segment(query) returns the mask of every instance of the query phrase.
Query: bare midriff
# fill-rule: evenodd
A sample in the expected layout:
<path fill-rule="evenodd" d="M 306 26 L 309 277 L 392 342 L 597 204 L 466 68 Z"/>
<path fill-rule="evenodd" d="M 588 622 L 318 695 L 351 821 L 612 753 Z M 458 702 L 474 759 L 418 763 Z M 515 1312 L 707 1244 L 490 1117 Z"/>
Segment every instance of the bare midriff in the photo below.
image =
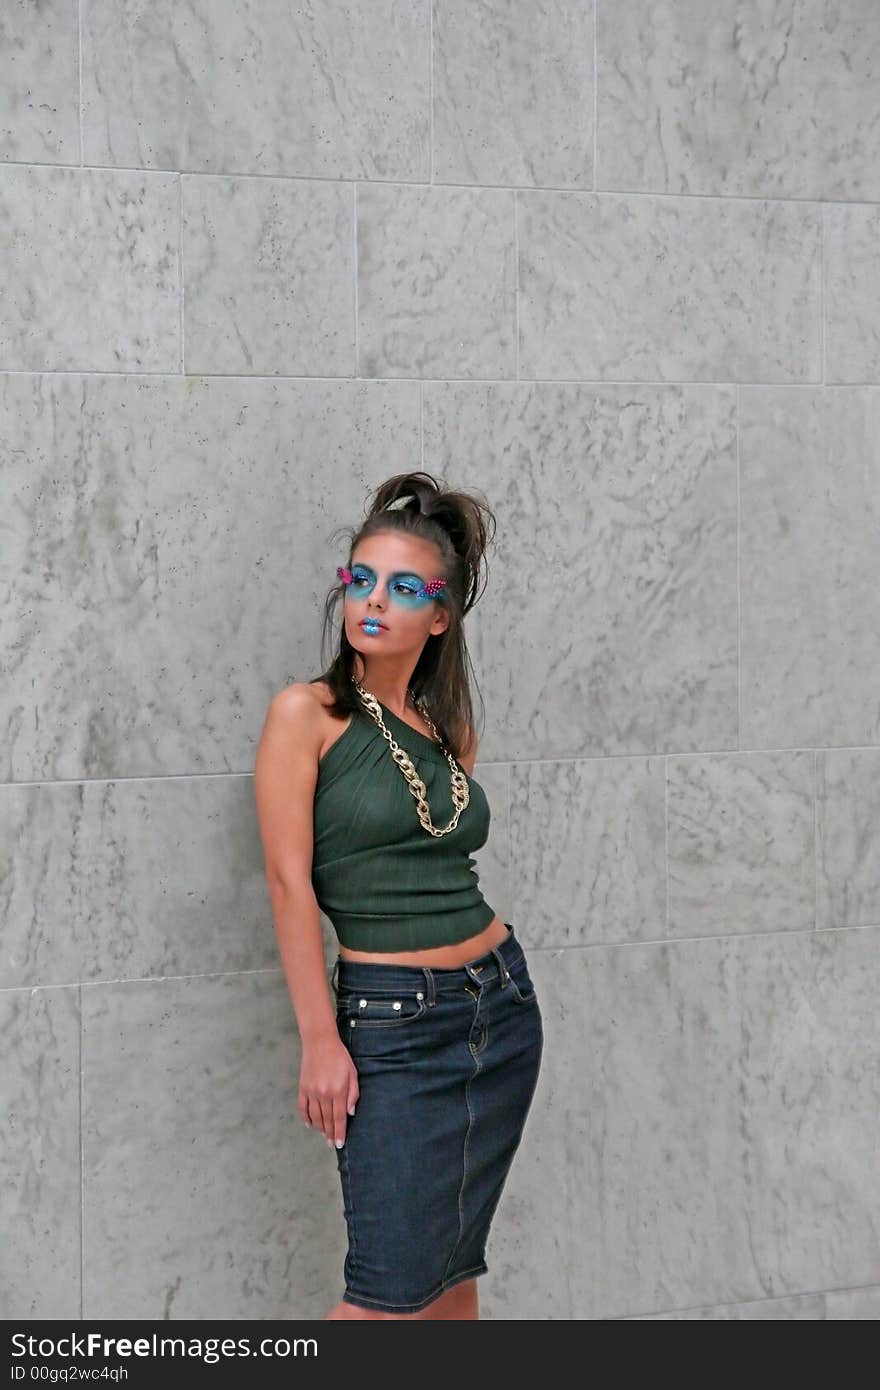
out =
<path fill-rule="evenodd" d="M 456 968 L 488 952 L 492 946 L 497 946 L 510 935 L 507 925 L 496 915 L 483 931 L 463 941 L 449 945 L 412 952 L 390 952 L 376 953 L 358 952 L 339 946 L 339 955 L 344 959 L 353 961 L 421 966 L 425 965 L 440 968 Z"/>
<path fill-rule="evenodd" d="M 339 945 L 338 952 L 343 959 L 368 963 L 432 966 L 439 968 L 456 968 L 486 953 L 506 939 L 510 933 L 506 923 L 496 915 L 481 932 L 460 942 L 419 951 L 397 952 L 359 952 Z M 343 736 L 351 719 L 340 719 L 327 715 L 327 730 L 318 755 L 321 760 L 336 740 Z M 418 726 L 408 718 L 407 721 L 418 733 L 428 734 L 426 726 Z"/>

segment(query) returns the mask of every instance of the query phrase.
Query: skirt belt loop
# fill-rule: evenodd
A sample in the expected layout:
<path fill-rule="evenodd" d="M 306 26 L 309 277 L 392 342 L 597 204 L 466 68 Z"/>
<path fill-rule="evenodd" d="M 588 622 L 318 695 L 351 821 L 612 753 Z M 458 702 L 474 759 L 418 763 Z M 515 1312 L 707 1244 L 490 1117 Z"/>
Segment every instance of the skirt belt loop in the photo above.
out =
<path fill-rule="evenodd" d="M 492 945 L 491 950 L 496 960 L 498 966 L 501 984 L 502 989 L 506 987 L 510 977 L 508 969 L 498 947 Z"/>
<path fill-rule="evenodd" d="M 434 1007 L 436 1003 L 436 998 L 435 979 L 432 971 L 430 967 L 424 966 L 421 968 L 425 977 L 427 998 L 427 1007 Z"/>

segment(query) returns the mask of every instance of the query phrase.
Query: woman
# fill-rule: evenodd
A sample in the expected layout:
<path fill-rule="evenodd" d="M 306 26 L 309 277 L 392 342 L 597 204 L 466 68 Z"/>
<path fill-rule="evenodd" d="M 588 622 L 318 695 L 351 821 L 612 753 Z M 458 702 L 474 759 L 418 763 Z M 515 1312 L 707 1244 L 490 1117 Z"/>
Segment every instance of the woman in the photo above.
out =
<path fill-rule="evenodd" d="M 272 698 L 256 757 L 255 792 L 277 938 L 302 1042 L 299 1107 L 302 1119 L 335 1146 L 348 1236 L 344 1293 L 326 1318 L 478 1318 L 477 1277 L 484 1272 L 487 1234 L 536 1088 L 543 1046 L 542 1018 L 522 944 L 482 897 L 471 855 L 487 842 L 490 812 L 485 793 L 472 776 L 476 754 L 462 620 L 474 603 L 487 537 L 481 503 L 418 472 L 394 476 L 377 489 L 365 524 L 354 534 L 325 608 L 325 638 L 337 597 L 344 596 L 343 627 L 336 656 L 322 677 L 289 686 Z M 340 943 L 329 992 L 319 912 L 330 918 Z"/>

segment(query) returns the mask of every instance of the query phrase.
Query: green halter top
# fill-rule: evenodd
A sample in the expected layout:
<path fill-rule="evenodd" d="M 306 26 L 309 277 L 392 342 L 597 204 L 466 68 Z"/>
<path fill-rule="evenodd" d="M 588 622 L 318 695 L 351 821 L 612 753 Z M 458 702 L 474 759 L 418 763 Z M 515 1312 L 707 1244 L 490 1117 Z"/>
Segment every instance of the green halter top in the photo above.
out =
<path fill-rule="evenodd" d="M 483 897 L 471 856 L 487 842 L 491 811 L 483 788 L 469 775 L 470 800 L 453 831 L 441 837 L 431 836 L 420 824 L 416 802 L 380 728 L 366 710 L 358 708 L 346 728 L 319 761 L 314 803 L 314 846 L 311 881 L 321 911 L 330 919 L 340 943 L 351 950 L 400 952 L 437 947 L 462 941 L 482 931 L 496 914 Z M 436 740 L 420 733 L 382 704 L 382 717 L 393 738 L 410 756 L 425 786 L 433 824 L 442 829 L 454 814 L 448 761 Z"/>

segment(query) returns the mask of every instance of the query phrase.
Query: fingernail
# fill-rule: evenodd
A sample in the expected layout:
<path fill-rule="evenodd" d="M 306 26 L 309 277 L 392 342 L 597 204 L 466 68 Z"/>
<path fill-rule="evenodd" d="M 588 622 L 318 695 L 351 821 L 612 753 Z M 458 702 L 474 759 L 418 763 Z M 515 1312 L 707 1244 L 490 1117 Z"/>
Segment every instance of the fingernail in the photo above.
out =
<path fill-rule="evenodd" d="M 327 1138 L 327 1140 L 328 1146 L 333 1147 L 333 1142 L 331 1139 Z"/>
<path fill-rule="evenodd" d="M 336 1147 L 337 1149 L 341 1149 L 343 1147 L 344 1141 L 340 1139 L 336 1141 Z"/>
<path fill-rule="evenodd" d="M 355 1107 L 352 1105 L 353 1106 L 349 1107 L 348 1112 L 349 1116 L 353 1116 L 355 1112 Z"/>

